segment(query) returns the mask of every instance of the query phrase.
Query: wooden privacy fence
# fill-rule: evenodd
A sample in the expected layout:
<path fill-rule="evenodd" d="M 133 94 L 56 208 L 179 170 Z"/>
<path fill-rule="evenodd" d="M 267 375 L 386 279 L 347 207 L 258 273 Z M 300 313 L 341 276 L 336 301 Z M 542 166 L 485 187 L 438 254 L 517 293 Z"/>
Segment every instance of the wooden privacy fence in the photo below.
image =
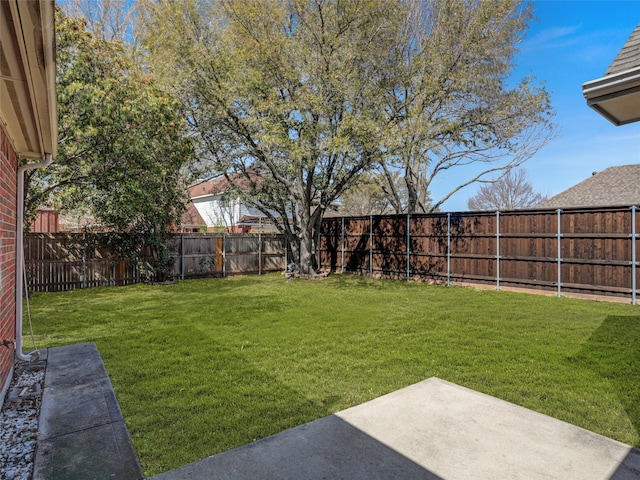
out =
<path fill-rule="evenodd" d="M 181 234 L 175 236 L 174 248 L 176 261 L 173 272 L 174 276 L 182 279 L 191 278 L 245 274 L 259 274 L 284 270 L 285 266 L 285 243 L 282 235 L 270 234 Z"/>
<path fill-rule="evenodd" d="M 93 234 L 90 242 L 84 234 L 26 234 L 25 239 L 25 261 L 29 291 L 62 291 L 101 286 L 118 286 L 140 282 L 139 264 L 133 260 L 117 257 L 109 246 L 103 244 L 100 234 Z M 258 234 L 176 234 L 171 245 L 174 277 L 183 279 L 245 274 L 258 274 L 283 270 L 285 266 L 285 243 L 282 236 Z"/>
<path fill-rule="evenodd" d="M 64 234 L 30 233 L 25 236 L 25 269 L 29 291 L 63 291 L 102 286 L 118 286 L 137 283 L 140 279 L 137 263 L 128 259 L 117 257 L 108 245 L 101 244 L 99 235 L 91 235 L 89 239 L 85 234 Z"/>
<path fill-rule="evenodd" d="M 637 304 L 640 236 L 638 232 L 640 208 L 634 206 L 591 209 L 537 210 L 499 212 L 474 212 L 413 215 L 330 218 L 324 220 L 320 245 L 320 266 L 335 271 L 356 273 L 375 277 L 398 278 L 410 280 L 431 280 L 449 284 L 453 282 L 492 283 L 499 290 L 501 285 L 557 291 L 558 296 L 565 292 L 618 296 L 628 296 L 633 304 Z"/>

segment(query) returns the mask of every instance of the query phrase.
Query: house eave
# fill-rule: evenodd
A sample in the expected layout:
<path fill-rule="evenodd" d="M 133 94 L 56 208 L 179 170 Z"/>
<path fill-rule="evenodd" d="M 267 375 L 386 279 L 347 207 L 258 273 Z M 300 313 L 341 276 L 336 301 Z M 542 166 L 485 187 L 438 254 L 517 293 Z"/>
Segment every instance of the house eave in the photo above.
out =
<path fill-rule="evenodd" d="M 614 74 L 607 75 L 598 79 L 587 82 L 582 85 L 583 94 L 588 105 L 617 126 L 640 121 L 640 66 Z"/>
<path fill-rule="evenodd" d="M 0 117 L 3 121 L 0 127 L 4 129 L 19 157 L 27 159 L 43 159 L 47 153 L 56 156 L 58 131 L 55 80 L 56 71 L 55 36 L 55 4 L 53 0 L 38 1 L 4 0 L 0 3 L 0 52 L 2 59 L 0 66 Z"/>
<path fill-rule="evenodd" d="M 214 199 L 219 197 L 223 194 L 219 193 L 207 193 L 209 194 L 205 194 L 191 197 L 191 201 L 200 201 L 210 199 Z"/>

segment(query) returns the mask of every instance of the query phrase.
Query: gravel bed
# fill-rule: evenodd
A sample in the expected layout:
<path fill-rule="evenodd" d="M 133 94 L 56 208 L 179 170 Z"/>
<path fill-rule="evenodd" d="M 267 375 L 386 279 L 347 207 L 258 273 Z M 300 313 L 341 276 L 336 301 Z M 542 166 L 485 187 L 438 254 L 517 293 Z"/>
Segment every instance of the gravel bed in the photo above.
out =
<path fill-rule="evenodd" d="M 33 472 L 33 464 L 37 442 L 38 424 L 46 363 L 41 361 L 28 364 L 19 364 L 15 366 L 13 378 L 6 398 L 0 412 L 0 480 L 31 480 Z"/>

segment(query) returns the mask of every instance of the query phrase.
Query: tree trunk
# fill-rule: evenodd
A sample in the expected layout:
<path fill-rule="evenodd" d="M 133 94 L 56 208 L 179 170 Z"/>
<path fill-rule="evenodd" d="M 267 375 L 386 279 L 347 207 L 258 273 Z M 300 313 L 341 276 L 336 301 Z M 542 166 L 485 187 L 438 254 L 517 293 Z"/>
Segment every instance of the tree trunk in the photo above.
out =
<path fill-rule="evenodd" d="M 406 213 L 411 214 L 416 213 L 418 201 L 418 194 L 416 189 L 416 185 L 414 182 L 414 178 L 411 170 L 407 168 L 405 179 L 407 191 L 407 209 Z"/>
<path fill-rule="evenodd" d="M 316 274 L 314 266 L 315 253 L 314 250 L 314 235 L 316 224 L 316 213 L 312 214 L 310 205 L 302 204 L 298 211 L 298 223 L 295 241 L 292 245 L 292 250 L 294 254 L 294 261 L 300 274 L 307 275 L 312 275 Z"/>
<path fill-rule="evenodd" d="M 314 263 L 313 234 L 313 230 L 312 225 L 307 222 L 307 225 L 301 225 L 300 240 L 300 263 L 298 267 L 301 274 L 312 275 L 316 273 L 313 267 Z"/>

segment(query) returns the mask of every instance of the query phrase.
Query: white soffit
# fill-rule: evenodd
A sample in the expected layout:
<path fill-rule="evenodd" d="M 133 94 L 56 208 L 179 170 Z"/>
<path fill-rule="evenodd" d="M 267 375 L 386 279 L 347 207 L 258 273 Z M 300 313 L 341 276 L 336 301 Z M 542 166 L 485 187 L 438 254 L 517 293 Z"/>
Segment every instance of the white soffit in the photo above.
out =
<path fill-rule="evenodd" d="M 640 68 L 634 68 L 625 71 L 603 77 L 583 84 L 582 89 L 588 105 L 616 125 L 623 125 L 640 120 Z"/>
<path fill-rule="evenodd" d="M 55 33 L 54 0 L 37 1 L 0 0 L 0 122 L 21 158 L 34 159 L 41 159 L 48 153 L 55 156 L 57 152 L 57 114 L 55 84 Z"/>

